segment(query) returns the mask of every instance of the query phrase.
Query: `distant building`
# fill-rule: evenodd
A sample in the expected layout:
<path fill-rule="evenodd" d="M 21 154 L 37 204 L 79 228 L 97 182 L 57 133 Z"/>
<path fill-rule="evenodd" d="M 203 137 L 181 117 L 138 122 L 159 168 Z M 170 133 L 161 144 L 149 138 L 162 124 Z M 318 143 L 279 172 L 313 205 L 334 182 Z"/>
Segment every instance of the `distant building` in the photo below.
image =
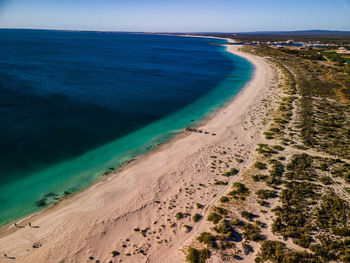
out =
<path fill-rule="evenodd" d="M 284 47 L 280 45 L 270 45 L 268 46 L 274 49 L 283 49 Z"/>
<path fill-rule="evenodd" d="M 340 47 L 339 49 L 338 47 L 337 53 L 350 53 L 350 50 L 349 50 L 344 47 Z"/>
<path fill-rule="evenodd" d="M 285 42 L 289 44 L 294 42 L 294 40 L 288 40 Z"/>

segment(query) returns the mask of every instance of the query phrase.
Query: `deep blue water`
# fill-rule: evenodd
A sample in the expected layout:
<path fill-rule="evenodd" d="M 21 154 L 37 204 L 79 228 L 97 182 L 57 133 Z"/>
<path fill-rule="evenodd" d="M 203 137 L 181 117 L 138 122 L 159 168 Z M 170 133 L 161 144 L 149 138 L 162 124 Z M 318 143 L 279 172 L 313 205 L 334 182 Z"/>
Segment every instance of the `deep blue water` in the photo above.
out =
<path fill-rule="evenodd" d="M 236 94 L 251 76 L 252 67 L 248 62 L 225 51 L 224 47 L 209 43 L 226 43 L 222 40 L 168 36 L 112 33 L 27 30 L 0 30 L 0 221 L 0 225 L 39 209 L 37 201 L 47 205 L 67 191 L 74 192 L 92 183 L 102 173 L 154 148 L 156 144 L 164 142 L 185 126 L 190 125 L 192 119 L 199 120 Z"/>

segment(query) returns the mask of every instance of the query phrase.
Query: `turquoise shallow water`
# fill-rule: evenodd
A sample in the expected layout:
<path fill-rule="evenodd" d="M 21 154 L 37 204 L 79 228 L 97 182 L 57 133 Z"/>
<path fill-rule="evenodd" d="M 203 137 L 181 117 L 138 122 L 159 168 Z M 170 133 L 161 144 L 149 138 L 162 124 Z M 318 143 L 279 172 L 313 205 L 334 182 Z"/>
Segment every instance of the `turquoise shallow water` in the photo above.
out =
<path fill-rule="evenodd" d="M 107 84 L 107 88 L 99 92 L 111 93 L 106 96 L 100 97 L 95 93 L 84 95 L 90 91 L 70 90 L 67 87 L 81 84 L 64 81 L 62 85 L 53 88 L 60 91 L 49 96 L 50 100 L 59 101 L 63 95 L 67 101 L 74 100 L 69 97 L 80 98 L 73 103 L 85 106 L 93 104 L 93 110 L 79 111 L 79 119 L 68 115 L 58 116 L 58 121 L 69 117 L 75 122 L 81 121 L 82 116 L 87 115 L 97 119 L 94 122 L 88 118 L 78 125 L 80 129 L 75 135 L 89 138 L 90 147 L 76 152 L 72 150 L 77 138 L 60 138 L 61 134 L 56 135 L 52 142 L 54 150 L 47 152 L 45 146 L 37 151 L 42 155 L 49 153 L 58 157 L 54 160 L 42 158 L 29 158 L 28 164 L 37 163 L 34 167 L 27 165 L 22 155 L 14 156 L 24 162 L 23 169 L 10 169 L 4 165 L 2 171 L 8 175 L 0 187 L 0 224 L 4 224 L 36 211 L 63 196 L 65 191 L 71 193 L 82 189 L 90 185 L 102 174 L 118 167 L 125 162 L 150 151 L 159 144 L 167 141 L 185 127 L 193 124 L 192 120 L 200 121 L 234 97 L 244 86 L 251 77 L 254 68 L 249 62 L 239 57 L 226 52 L 224 47 L 208 45 L 213 40 L 165 36 L 148 39 L 146 35 L 142 49 L 136 44 L 128 48 L 143 51 L 146 45 L 147 49 L 154 48 L 153 53 L 159 53 L 166 49 L 161 58 L 153 54 L 153 62 L 145 64 L 149 57 L 144 59 L 134 58 L 132 64 L 141 68 L 129 67 L 125 68 L 125 64 L 131 64 L 130 60 L 118 65 L 118 72 L 128 71 L 128 78 L 141 79 L 132 83 L 123 82 L 120 89 L 126 97 L 113 90 L 109 90 L 108 86 L 121 81 L 118 77 Z M 52 92 L 52 88 L 48 89 L 47 84 L 33 90 L 34 95 L 44 100 L 44 104 L 48 102 L 47 92 Z M 60 35 L 39 36 L 54 45 L 73 36 Z M 145 93 L 142 100 L 131 96 L 142 96 L 138 93 L 125 94 L 125 89 L 129 90 L 131 85 L 136 88 L 142 86 Z M 126 39 L 129 45 L 137 36 L 122 35 L 112 39 L 118 43 Z M 114 129 L 118 136 L 110 136 L 109 132 L 100 131 L 95 125 L 106 125 L 106 129 Z M 181 59 L 194 59 L 190 64 L 172 59 L 184 53 L 187 55 Z M 131 107 L 134 111 L 118 114 L 119 107 Z M 105 136 L 105 141 L 91 142 L 94 136 Z M 36 81 L 48 83 L 56 79 L 48 80 L 46 74 Z M 31 126 L 38 125 L 36 118 L 33 123 L 28 123 L 33 133 L 39 132 Z M 63 128 L 52 125 L 45 134 Z M 84 129 L 98 129 L 98 132 L 86 135 Z M 168 72 L 154 72 L 155 67 L 162 70 L 169 66 Z M 70 153 L 64 156 L 55 148 L 59 148 Z M 134 126 L 133 129 L 123 130 L 123 125 Z M 78 39 L 91 38 L 90 34 L 77 37 Z M 33 81 L 29 74 L 22 79 Z M 101 110 L 101 115 L 88 114 Z M 114 102 L 129 99 L 125 104 Z M 163 104 L 159 109 L 151 104 Z M 13 67 L 13 63 L 6 62 L 7 67 Z M 70 107 L 68 113 L 77 113 Z M 171 63 L 163 64 L 169 57 Z M 26 74 L 25 69 L 15 69 Z M 61 105 L 52 111 L 66 107 Z M 202 60 L 195 60 L 199 56 L 203 56 Z M 162 79 L 158 78 L 157 74 L 162 74 Z M 134 107 L 135 99 L 139 104 Z M 216 43 L 225 43 L 219 39 Z M 147 82 L 153 83 L 147 88 Z M 47 123 L 38 123 L 44 127 Z M 49 120 L 56 116 L 51 114 Z M 149 72 L 156 75 L 150 77 Z M 55 62 L 49 62 L 55 67 Z M 159 81 L 165 81 L 160 86 Z M 171 85 L 172 80 L 177 84 Z M 110 39 L 106 39 L 108 46 Z M 21 60 L 21 67 L 25 64 Z M 157 113 L 164 109 L 164 113 Z M 73 133 L 67 130 L 68 135 Z M 158 83 L 158 87 L 152 84 Z M 176 94 L 174 87 L 178 89 Z M 163 102 L 170 97 L 169 101 Z"/>

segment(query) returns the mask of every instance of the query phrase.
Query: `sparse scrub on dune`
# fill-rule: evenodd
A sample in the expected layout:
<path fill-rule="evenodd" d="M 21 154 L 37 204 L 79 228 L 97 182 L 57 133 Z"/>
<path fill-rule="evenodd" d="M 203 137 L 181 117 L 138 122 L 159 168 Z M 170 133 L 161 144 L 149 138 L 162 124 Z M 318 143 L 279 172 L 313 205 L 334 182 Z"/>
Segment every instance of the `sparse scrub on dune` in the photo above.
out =
<path fill-rule="evenodd" d="M 180 220 L 180 219 L 184 218 L 184 214 L 181 212 L 179 212 L 175 215 L 176 219 Z"/>
<path fill-rule="evenodd" d="M 235 175 L 239 173 L 239 170 L 235 169 L 237 168 L 233 168 L 223 174 L 223 176 L 226 176 L 227 177 Z"/>
<path fill-rule="evenodd" d="M 225 181 L 217 181 L 213 184 L 218 185 L 226 185 L 229 183 Z"/>
<path fill-rule="evenodd" d="M 213 208 L 214 212 L 215 212 L 219 214 L 224 216 L 228 215 L 229 211 L 227 209 L 220 207 L 214 206 Z"/>
<path fill-rule="evenodd" d="M 257 182 L 262 181 L 266 181 L 268 177 L 268 175 L 260 174 L 256 175 L 252 175 L 252 177 L 253 181 Z"/>
<path fill-rule="evenodd" d="M 184 229 L 185 228 L 187 233 L 191 231 L 192 230 L 192 226 L 186 225 L 184 225 Z"/>
<path fill-rule="evenodd" d="M 197 221 L 201 220 L 202 216 L 200 214 L 196 213 L 195 216 L 194 214 L 192 218 L 193 222 L 199 222 Z"/>
<path fill-rule="evenodd" d="M 120 252 L 114 250 L 114 251 L 111 252 L 111 253 L 113 257 L 120 255 Z"/>
<path fill-rule="evenodd" d="M 191 247 L 189 247 L 187 251 L 186 261 L 189 263 L 205 263 L 206 260 L 210 257 L 210 253 L 209 249 L 205 248 L 201 249 L 201 250 Z"/>
<path fill-rule="evenodd" d="M 257 200 L 257 203 L 262 206 L 268 207 L 271 205 L 269 203 L 264 200 Z"/>
<path fill-rule="evenodd" d="M 222 203 L 226 203 L 229 202 L 229 198 L 225 196 L 223 196 L 218 200 Z"/>
<path fill-rule="evenodd" d="M 307 60 L 322 59 L 322 52 L 310 49 L 302 51 L 285 48 L 279 50 L 263 46 L 243 48 L 259 55 L 268 56 L 282 74 L 284 79 L 279 85 L 282 95 L 279 102 L 263 125 L 272 120 L 270 127 L 263 131 L 265 138 L 269 140 L 269 144 L 258 144 L 256 150 L 259 155 L 251 170 L 260 174 L 251 175 L 252 182 L 247 180 L 250 189 L 245 184 L 237 182 L 232 185 L 232 190 L 225 196 L 221 196 L 219 200 L 223 207 L 214 207 L 207 219 L 214 223 L 211 228 L 212 233 L 204 232 L 197 239 L 211 248 L 216 247 L 220 249 L 221 256 L 229 251 L 234 258 L 243 258 L 252 251 L 252 241 L 262 244 L 254 262 L 307 262 L 311 263 L 322 262 L 350 262 L 349 242 L 350 232 L 349 224 L 350 212 L 348 203 L 342 199 L 350 189 L 346 183 L 350 183 L 350 165 L 336 159 L 341 157 L 327 158 L 317 157 L 317 152 L 336 154 L 344 158 L 350 157 L 349 145 L 350 123 L 347 119 L 350 113 L 348 105 L 340 103 L 335 92 L 337 87 L 326 79 L 327 67 L 314 63 L 304 62 Z M 233 176 L 240 172 L 234 168 L 222 174 L 223 167 L 228 167 L 227 160 L 220 161 L 214 157 L 211 170 L 216 169 L 216 175 Z M 294 244 L 305 249 L 299 251 L 291 249 L 282 242 L 269 240 L 261 233 L 271 229 L 273 234 L 285 240 L 291 239 Z M 239 229 L 244 240 L 237 248 L 234 242 L 235 228 Z M 235 200 L 244 200 L 248 197 L 257 201 L 251 203 L 247 211 L 240 208 L 247 203 Z M 274 212 L 273 224 L 269 225 L 269 221 L 264 221 L 269 211 Z M 236 214 L 230 207 L 235 206 L 240 212 L 241 220 L 231 218 Z M 221 149 L 216 153 L 222 157 L 232 152 Z M 214 185 L 227 185 L 228 182 L 215 180 Z M 256 220 L 259 209 L 265 215 L 260 217 L 263 222 Z M 333 77 L 344 71 L 332 68 Z M 230 162 L 240 155 L 229 157 Z M 277 205 L 271 198 L 279 198 Z M 249 196 L 251 190 L 255 192 L 255 196 Z M 237 163 L 241 163 L 243 159 L 236 158 Z M 272 188 L 267 189 L 266 185 Z"/>
<path fill-rule="evenodd" d="M 256 150 L 257 152 L 265 157 L 269 157 L 273 154 L 275 154 L 279 153 L 275 150 L 271 148 L 266 144 L 258 144 L 258 148 Z"/>
<path fill-rule="evenodd" d="M 256 191 L 256 193 L 255 193 L 258 198 L 262 199 L 275 198 L 277 196 L 277 192 L 273 190 L 263 189 L 259 189 L 261 190 Z"/>
<path fill-rule="evenodd" d="M 208 232 L 202 232 L 197 239 L 198 239 L 198 241 L 205 244 L 210 248 L 216 247 L 216 237 L 210 233 Z"/>
<path fill-rule="evenodd" d="M 256 241 L 260 241 L 265 239 L 265 238 L 263 235 L 262 236 L 258 227 L 252 224 L 248 223 L 244 225 L 243 229 L 244 229 L 243 233 L 243 237 L 247 240 Z"/>
<path fill-rule="evenodd" d="M 196 203 L 197 210 L 198 209 L 200 209 L 204 207 L 202 204 L 198 203 Z"/>
<path fill-rule="evenodd" d="M 267 167 L 265 163 L 257 161 L 257 162 L 254 163 L 254 167 L 260 170 L 264 170 L 268 168 Z"/>
<path fill-rule="evenodd" d="M 234 182 L 236 183 L 233 183 L 232 188 L 235 189 L 230 192 L 229 191 L 229 195 L 236 199 L 238 199 L 245 200 L 245 199 L 249 194 L 249 189 L 243 184 L 238 182 Z"/>
<path fill-rule="evenodd" d="M 217 224 L 222 218 L 222 216 L 214 212 L 210 213 L 207 219 L 209 221 L 214 222 L 212 223 Z"/>
<path fill-rule="evenodd" d="M 242 217 L 250 221 L 253 221 L 254 218 L 258 216 L 250 212 L 246 211 L 242 211 L 241 214 Z"/>
<path fill-rule="evenodd" d="M 317 263 L 322 262 L 315 256 L 309 253 L 305 252 L 299 252 L 293 251 L 289 249 L 281 242 L 277 241 L 266 240 L 262 242 L 260 252 L 258 258 L 255 262 L 277 262 L 275 263 L 284 262 L 302 262 Z"/>

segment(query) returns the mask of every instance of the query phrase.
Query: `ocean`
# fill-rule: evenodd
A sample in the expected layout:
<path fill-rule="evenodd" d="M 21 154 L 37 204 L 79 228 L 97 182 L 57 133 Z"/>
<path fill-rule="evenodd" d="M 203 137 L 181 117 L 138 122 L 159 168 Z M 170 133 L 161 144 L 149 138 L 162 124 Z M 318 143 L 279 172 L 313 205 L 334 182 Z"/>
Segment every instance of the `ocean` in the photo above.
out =
<path fill-rule="evenodd" d="M 225 44 L 226 40 L 145 34 L 65 31 L 0 29 L 0 206 L 0 226 L 44 208 L 70 194 L 85 188 L 102 176 L 108 174 L 127 162 L 154 149 L 158 145 L 167 141 L 180 132 L 187 126 L 193 126 L 235 96 L 251 78 L 253 66 L 243 58 L 228 53 L 225 47 L 217 44 Z"/>

